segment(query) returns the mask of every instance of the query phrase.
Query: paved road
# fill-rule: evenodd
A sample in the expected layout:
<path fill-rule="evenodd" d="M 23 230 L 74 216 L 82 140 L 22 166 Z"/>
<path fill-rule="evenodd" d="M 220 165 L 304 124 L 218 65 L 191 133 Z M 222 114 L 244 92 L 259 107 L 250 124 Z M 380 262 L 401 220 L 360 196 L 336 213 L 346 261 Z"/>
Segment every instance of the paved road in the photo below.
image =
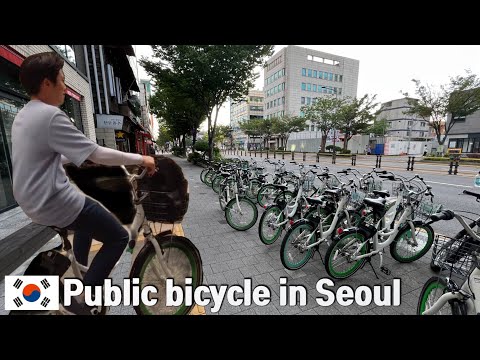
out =
<path fill-rule="evenodd" d="M 217 195 L 199 180 L 201 168 L 191 165 L 182 159 L 174 158 L 182 167 L 188 179 L 190 188 L 190 200 L 189 209 L 183 223 L 185 234 L 200 249 L 205 274 L 204 285 L 243 285 L 245 278 L 252 278 L 253 286 L 266 285 L 271 291 L 271 301 L 267 306 L 249 305 L 232 306 L 225 301 L 217 314 L 302 314 L 306 315 L 331 314 L 415 314 L 419 293 L 426 280 L 433 274 L 429 268 L 430 254 L 415 262 L 408 264 L 400 264 L 392 259 L 388 251 L 384 258 L 385 263 L 392 273 L 388 276 L 378 270 L 379 256 L 375 257 L 371 260 L 379 278 L 376 278 L 370 266 L 366 266 L 349 279 L 335 282 L 334 291 L 340 286 L 348 285 L 355 289 L 361 285 L 392 285 L 394 277 L 401 279 L 401 306 L 377 306 L 374 302 L 367 306 L 356 305 L 344 306 L 336 302 L 329 306 L 320 306 L 315 299 L 319 295 L 316 289 L 317 281 L 328 277 L 318 253 L 301 269 L 296 271 L 285 270 L 279 256 L 280 240 L 268 247 L 262 244 L 258 236 L 258 223 L 252 228 L 241 233 L 229 227 L 225 220 L 224 213 L 219 207 Z M 287 277 L 287 284 L 303 285 L 307 291 L 308 299 L 306 306 L 282 306 L 279 301 L 280 277 Z M 207 314 L 212 314 L 212 302 L 206 306 Z M 324 256 L 327 246 L 322 246 L 319 253 Z M 259 208 L 259 217 L 263 209 Z"/>

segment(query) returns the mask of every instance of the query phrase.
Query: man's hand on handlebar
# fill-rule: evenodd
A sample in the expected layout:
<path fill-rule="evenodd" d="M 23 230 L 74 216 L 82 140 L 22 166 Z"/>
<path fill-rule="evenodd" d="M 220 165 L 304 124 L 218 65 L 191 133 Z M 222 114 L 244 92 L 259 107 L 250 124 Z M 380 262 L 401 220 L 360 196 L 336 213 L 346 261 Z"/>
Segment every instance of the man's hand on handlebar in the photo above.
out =
<path fill-rule="evenodd" d="M 142 155 L 143 159 L 142 166 L 146 168 L 147 169 L 147 173 L 150 177 L 151 176 L 156 172 L 155 162 L 155 160 L 153 157 L 149 156 Z"/>

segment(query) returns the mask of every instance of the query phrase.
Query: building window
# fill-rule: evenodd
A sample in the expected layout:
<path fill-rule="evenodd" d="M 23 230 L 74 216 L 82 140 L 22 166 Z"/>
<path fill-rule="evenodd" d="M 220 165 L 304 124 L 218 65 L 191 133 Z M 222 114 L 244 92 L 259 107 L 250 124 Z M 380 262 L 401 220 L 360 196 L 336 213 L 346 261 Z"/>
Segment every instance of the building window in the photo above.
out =
<path fill-rule="evenodd" d="M 309 82 L 307 85 L 307 91 L 311 91 L 311 85 Z"/>
<path fill-rule="evenodd" d="M 323 79 L 323 72 L 321 71 L 318 72 L 318 77 L 319 79 Z"/>
<path fill-rule="evenodd" d="M 335 74 L 334 77 L 334 81 L 336 81 L 337 83 L 338 79 L 338 74 Z"/>
<path fill-rule="evenodd" d="M 329 79 L 327 80 L 332 81 L 333 81 L 333 73 L 329 73 Z"/>
<path fill-rule="evenodd" d="M 317 70 L 313 70 L 313 77 L 316 78 L 317 78 Z"/>
<path fill-rule="evenodd" d="M 73 98 L 68 95 L 65 95 L 65 99 L 64 104 L 59 108 L 65 112 L 72 122 L 79 130 L 83 132 L 83 127 L 81 113 L 80 102 Z"/>
<path fill-rule="evenodd" d="M 317 85 L 316 84 L 312 84 L 313 89 L 311 90 L 315 92 L 317 91 Z"/>
<path fill-rule="evenodd" d="M 306 83 L 302 83 L 301 85 L 301 89 L 304 90 L 306 90 Z"/>
<path fill-rule="evenodd" d="M 308 97 L 306 99 L 306 104 L 309 105 L 311 104 L 311 99 L 312 98 Z"/>
<path fill-rule="evenodd" d="M 312 77 L 312 69 L 308 69 L 308 77 Z"/>
<path fill-rule="evenodd" d="M 306 76 L 306 68 L 302 68 L 302 76 Z"/>
<path fill-rule="evenodd" d="M 75 54 L 72 46 L 70 45 L 52 45 L 57 49 L 58 49 L 63 56 L 70 62 L 76 65 L 76 63 Z"/>
<path fill-rule="evenodd" d="M 342 82 L 343 82 L 343 75 L 339 75 L 339 81 Z"/>
<path fill-rule="evenodd" d="M 305 97 L 301 97 L 301 104 L 305 104 Z"/>
<path fill-rule="evenodd" d="M 341 95 L 342 95 L 342 88 L 339 88 L 338 90 L 338 94 Z"/>

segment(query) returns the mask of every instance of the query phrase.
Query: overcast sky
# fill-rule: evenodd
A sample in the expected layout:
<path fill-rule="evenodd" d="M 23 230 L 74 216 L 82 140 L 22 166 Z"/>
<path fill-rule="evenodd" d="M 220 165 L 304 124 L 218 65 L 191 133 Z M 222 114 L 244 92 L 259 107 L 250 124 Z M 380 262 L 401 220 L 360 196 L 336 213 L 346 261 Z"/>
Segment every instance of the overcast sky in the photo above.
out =
<path fill-rule="evenodd" d="M 410 96 L 415 96 L 415 88 L 412 79 L 418 79 L 424 84 L 429 84 L 437 86 L 449 83 L 449 77 L 465 74 L 465 69 L 469 69 L 480 77 L 480 45 L 474 45 L 299 45 L 308 48 L 359 60 L 359 73 L 357 97 L 361 97 L 365 94 L 377 94 L 376 100 L 381 103 L 403 97 L 400 91 L 408 92 Z M 149 45 L 135 45 L 137 59 L 142 56 L 151 57 L 153 53 Z M 224 104 L 220 112 L 218 120 L 219 124 L 229 124 L 229 104 Z M 263 89 L 263 72 L 259 67 L 260 76 L 256 83 L 256 89 Z M 150 78 L 139 65 L 138 70 L 140 78 Z M 276 45 L 275 53 L 287 45 Z M 201 129 L 206 129 L 206 121 Z"/>

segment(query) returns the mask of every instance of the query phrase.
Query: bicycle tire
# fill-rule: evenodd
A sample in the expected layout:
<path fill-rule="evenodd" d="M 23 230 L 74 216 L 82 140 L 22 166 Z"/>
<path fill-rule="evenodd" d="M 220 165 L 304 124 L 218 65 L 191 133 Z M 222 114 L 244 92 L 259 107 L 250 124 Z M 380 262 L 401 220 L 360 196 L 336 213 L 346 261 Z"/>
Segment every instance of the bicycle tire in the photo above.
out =
<path fill-rule="evenodd" d="M 192 278 L 192 292 L 203 283 L 203 269 L 201 256 L 197 248 L 189 239 L 182 236 L 172 235 L 161 235 L 159 234 L 154 237 L 162 250 L 168 258 L 168 261 L 175 265 L 176 269 L 176 273 L 181 273 L 174 280 L 174 284 L 181 287 L 187 277 Z M 154 246 L 151 242 L 147 242 L 145 246 L 141 249 L 134 262 L 130 274 L 130 278 L 139 278 L 140 282 L 139 285 L 141 290 L 144 286 L 153 285 L 152 281 L 148 278 L 150 274 L 146 274 L 148 270 L 154 274 L 153 268 L 148 268 L 151 264 L 152 260 L 156 258 L 156 254 Z M 159 287 L 164 287 L 158 291 L 160 300 L 155 304 L 155 308 L 145 306 L 142 302 L 137 306 L 133 306 L 138 315 L 168 314 L 175 315 L 188 315 L 196 304 L 187 305 L 183 304 L 177 307 L 169 306 L 165 305 L 165 279 L 162 279 Z M 163 270 L 157 268 L 158 272 Z"/>
<path fill-rule="evenodd" d="M 238 231 L 244 231 L 249 229 L 254 226 L 257 221 L 258 217 L 258 210 L 256 205 L 252 201 L 245 197 L 239 197 L 239 203 L 244 203 L 248 206 L 253 210 L 253 216 L 250 222 L 249 222 L 244 225 L 237 224 L 233 221 L 232 216 L 232 211 L 236 211 L 237 204 L 236 202 L 236 198 L 232 198 L 227 204 L 225 210 L 225 214 L 226 220 L 230 227 Z"/>
<path fill-rule="evenodd" d="M 433 276 L 425 283 L 421 291 L 418 302 L 416 311 L 418 315 L 422 315 L 426 309 L 427 301 L 432 292 L 436 289 L 440 289 L 439 295 L 437 299 L 447 291 L 448 291 L 447 284 L 445 279 L 437 276 Z M 451 313 L 448 315 L 466 315 L 466 309 L 465 304 L 457 300 L 453 300 L 443 306 L 435 315 L 446 315 L 441 313 L 441 309 L 449 309 Z"/>
<path fill-rule="evenodd" d="M 427 239 L 424 246 L 420 248 L 418 252 L 411 256 L 403 256 L 400 252 L 400 248 L 411 247 L 407 249 L 414 248 L 406 239 L 411 231 L 408 225 L 402 230 L 398 233 L 394 241 L 390 245 L 390 253 L 393 259 L 399 262 L 404 263 L 409 263 L 417 260 L 424 256 L 428 251 L 432 245 L 434 240 L 434 232 L 430 225 L 423 224 L 420 222 L 414 222 L 415 230 L 418 237 L 417 229 L 421 229 L 425 231 L 427 235 Z"/>
<path fill-rule="evenodd" d="M 269 237 L 265 234 L 264 229 L 264 225 L 269 225 L 265 223 L 268 221 L 267 217 L 272 216 L 272 213 L 274 217 L 280 215 L 280 222 L 284 221 L 284 216 L 282 211 L 280 207 L 276 205 L 271 205 L 262 215 L 259 222 L 258 232 L 261 242 L 266 245 L 270 245 L 274 243 L 279 237 L 282 232 L 284 225 L 275 229 L 273 235 Z"/>

